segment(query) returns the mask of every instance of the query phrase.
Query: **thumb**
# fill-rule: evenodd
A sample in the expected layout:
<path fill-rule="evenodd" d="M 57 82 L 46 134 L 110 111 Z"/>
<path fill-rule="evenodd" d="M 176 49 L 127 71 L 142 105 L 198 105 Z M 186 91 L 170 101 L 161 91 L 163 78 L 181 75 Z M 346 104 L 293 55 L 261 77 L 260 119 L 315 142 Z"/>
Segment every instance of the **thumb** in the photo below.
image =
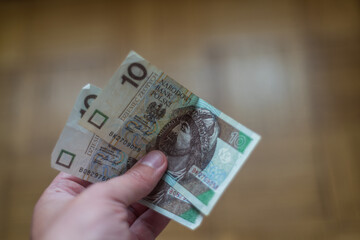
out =
<path fill-rule="evenodd" d="M 166 157 L 162 152 L 158 151 L 152 151 L 146 155 L 140 160 L 129 170 L 123 175 L 112 179 L 103 184 L 102 188 L 103 192 L 106 196 L 124 204 L 124 205 L 128 206 L 131 204 L 136 202 L 149 194 L 155 187 L 166 170 L 167 166 L 167 161 Z"/>

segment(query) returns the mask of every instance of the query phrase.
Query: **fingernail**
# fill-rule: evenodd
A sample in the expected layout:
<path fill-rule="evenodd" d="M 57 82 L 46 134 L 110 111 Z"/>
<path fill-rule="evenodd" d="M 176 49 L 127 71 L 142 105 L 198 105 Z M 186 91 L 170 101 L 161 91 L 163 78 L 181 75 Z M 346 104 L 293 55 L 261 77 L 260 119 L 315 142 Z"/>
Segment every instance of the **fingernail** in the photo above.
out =
<path fill-rule="evenodd" d="M 140 161 L 140 163 L 148 166 L 152 168 L 156 169 L 162 166 L 164 162 L 164 158 L 162 154 L 158 151 L 152 151 L 143 157 Z"/>

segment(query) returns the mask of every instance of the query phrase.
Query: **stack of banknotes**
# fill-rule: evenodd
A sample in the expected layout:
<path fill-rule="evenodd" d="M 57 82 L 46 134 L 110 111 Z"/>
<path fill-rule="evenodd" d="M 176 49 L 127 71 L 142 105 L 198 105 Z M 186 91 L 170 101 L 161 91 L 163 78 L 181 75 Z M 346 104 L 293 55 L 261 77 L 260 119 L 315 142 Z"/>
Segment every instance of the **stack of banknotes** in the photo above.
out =
<path fill-rule="evenodd" d="M 125 173 L 138 160 L 148 152 L 156 149 L 162 151 L 168 157 L 168 168 L 162 179 L 150 195 L 140 201 L 144 205 L 192 229 L 199 227 L 204 215 L 208 215 L 224 191 L 259 141 L 261 137 L 195 95 L 132 50 L 103 90 L 95 86 L 88 84 L 81 90 L 68 120 L 52 153 L 51 162 L 52 167 L 93 183 L 107 180 Z"/>

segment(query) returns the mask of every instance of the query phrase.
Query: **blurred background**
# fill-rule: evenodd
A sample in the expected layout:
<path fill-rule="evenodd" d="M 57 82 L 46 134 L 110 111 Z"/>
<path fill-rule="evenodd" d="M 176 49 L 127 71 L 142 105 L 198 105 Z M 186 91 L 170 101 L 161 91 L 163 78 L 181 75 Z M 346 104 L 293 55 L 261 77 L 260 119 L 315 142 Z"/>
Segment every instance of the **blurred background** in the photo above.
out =
<path fill-rule="evenodd" d="M 205 100 L 262 136 L 262 140 L 222 197 L 211 214 L 196 231 L 191 231 L 173 221 L 158 239 L 360 239 L 360 2 L 354 0 L 332 1 L 290 1 L 232 1 L 196 0 L 170 1 L 8 1 L 0 3 L 0 201 L 0 239 L 28 239 L 33 207 L 42 192 L 58 172 L 50 168 L 50 154 L 65 123 L 78 93 L 83 85 L 90 82 L 102 88 L 132 48 Z"/>

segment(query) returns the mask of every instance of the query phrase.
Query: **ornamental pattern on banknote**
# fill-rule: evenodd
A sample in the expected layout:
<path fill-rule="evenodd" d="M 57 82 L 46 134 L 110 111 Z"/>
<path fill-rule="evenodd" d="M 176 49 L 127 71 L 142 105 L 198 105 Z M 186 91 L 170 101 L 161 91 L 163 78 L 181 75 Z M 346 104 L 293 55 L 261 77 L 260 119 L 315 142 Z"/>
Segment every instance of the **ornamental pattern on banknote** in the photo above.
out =
<path fill-rule="evenodd" d="M 231 170 L 233 169 L 236 159 L 237 152 L 233 151 L 233 149 L 222 147 L 218 147 L 214 155 L 216 156 L 204 170 L 203 173 L 208 177 L 214 181 L 219 185 L 225 180 Z M 217 139 L 219 140 L 217 141 L 223 141 L 221 140 Z M 223 144 L 219 144 L 217 145 L 221 145 Z"/>
<path fill-rule="evenodd" d="M 229 173 L 224 170 L 217 167 L 214 163 L 210 162 L 210 163 L 205 170 L 204 168 L 203 174 L 207 176 L 210 179 L 216 183 L 216 186 L 218 186 L 224 181 L 228 174 Z"/>
<path fill-rule="evenodd" d="M 97 164 L 101 166 L 105 166 L 110 167 L 115 170 L 119 172 L 119 174 L 124 172 L 126 168 L 127 159 L 127 155 L 125 153 L 118 149 L 108 144 L 104 145 L 106 146 L 101 146 L 92 157 L 92 163 Z"/>
<path fill-rule="evenodd" d="M 94 171 L 101 172 L 105 177 L 111 178 L 123 174 L 127 169 L 127 158 L 128 158 L 126 154 L 120 150 L 102 141 L 100 146 L 97 149 L 92 156 L 91 161 L 89 164 L 89 169 Z"/>

